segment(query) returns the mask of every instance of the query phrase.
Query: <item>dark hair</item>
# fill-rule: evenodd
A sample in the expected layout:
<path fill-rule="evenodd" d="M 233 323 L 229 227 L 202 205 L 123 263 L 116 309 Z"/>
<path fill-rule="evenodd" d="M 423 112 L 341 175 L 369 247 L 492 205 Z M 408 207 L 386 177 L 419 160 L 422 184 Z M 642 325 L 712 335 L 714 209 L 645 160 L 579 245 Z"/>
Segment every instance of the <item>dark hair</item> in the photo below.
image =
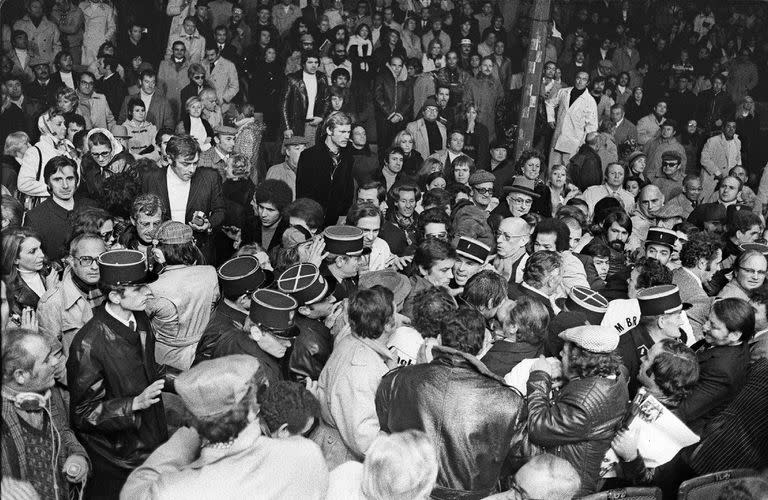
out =
<path fill-rule="evenodd" d="M 507 281 L 498 273 L 492 270 L 481 270 L 481 271 L 469 278 L 461 295 L 461 299 L 467 304 L 477 309 L 487 308 L 490 300 L 491 307 L 498 307 L 507 298 L 508 286 Z"/>
<path fill-rule="evenodd" d="M 23 242 L 29 238 L 34 238 L 41 242 L 41 239 L 37 232 L 29 228 L 23 227 L 9 227 L 2 231 L 2 236 L 0 239 L 2 246 L 2 258 L 0 261 L 0 268 L 3 278 L 8 286 L 15 281 L 18 275 L 18 269 L 16 262 L 20 254 Z"/>
<path fill-rule="evenodd" d="M 164 206 L 159 196 L 153 193 L 146 193 L 138 196 L 134 199 L 131 208 L 130 218 L 137 219 L 139 214 L 142 213 L 148 216 L 154 215 L 160 211 L 161 217 L 165 215 L 163 211 Z"/>
<path fill-rule="evenodd" d="M 133 98 L 130 98 L 127 104 L 127 112 L 130 117 L 133 112 L 134 106 L 138 106 L 146 110 L 146 106 L 142 100 L 140 98 L 136 97 L 131 97 Z"/>
<path fill-rule="evenodd" d="M 427 190 L 428 185 L 437 179 L 441 178 L 445 179 L 445 175 L 443 171 L 435 171 L 437 172 L 432 172 L 426 175 L 420 176 L 419 181 L 419 186 L 425 193 L 428 189 Z"/>
<path fill-rule="evenodd" d="M 434 208 L 439 208 L 447 213 L 447 209 L 451 207 L 451 197 L 448 191 L 444 189 L 436 188 L 425 192 L 422 199 L 422 207 L 429 207 L 434 206 Z"/>
<path fill-rule="evenodd" d="M 692 235 L 688 241 L 684 243 L 680 252 L 680 259 L 682 267 L 690 268 L 694 268 L 700 259 L 704 258 L 708 263 L 714 260 L 718 252 L 722 247 L 720 240 L 707 233 L 702 232 Z"/>
<path fill-rule="evenodd" d="M 542 250 L 533 253 L 529 258 L 525 266 L 523 277 L 523 281 L 534 286 L 542 286 L 544 281 L 549 273 L 556 269 L 562 268 L 563 264 L 562 258 L 559 253 L 552 251 L 546 251 Z"/>
<path fill-rule="evenodd" d="M 740 341 L 747 341 L 751 339 L 755 332 L 755 312 L 752 306 L 744 299 L 729 297 L 714 302 L 712 306 L 712 310 L 716 315 L 725 325 L 729 332 L 741 331 Z"/>
<path fill-rule="evenodd" d="M 588 256 L 602 258 L 610 258 L 611 253 L 611 249 L 603 243 L 598 240 L 592 240 L 597 243 L 591 244 L 593 243 L 588 244 L 580 253 Z"/>
<path fill-rule="evenodd" d="M 64 168 L 69 167 L 73 169 L 74 174 L 76 181 L 79 179 L 77 163 L 67 156 L 60 155 L 52 158 L 47 162 L 44 168 L 43 177 L 45 183 L 48 184 L 51 176 Z"/>
<path fill-rule="evenodd" d="M 516 339 L 519 343 L 521 341 L 536 346 L 542 345 L 547 335 L 547 329 L 550 319 L 548 310 L 542 303 L 527 296 L 521 296 L 510 310 L 510 323 L 517 325 Z"/>
<path fill-rule="evenodd" d="M 348 309 L 348 319 L 352 332 L 360 338 L 377 339 L 383 334 L 386 327 L 392 318 L 394 313 L 393 301 L 395 296 L 392 291 L 380 285 L 374 285 L 373 287 L 356 291 L 349 300 Z"/>
<path fill-rule="evenodd" d="M 114 149 L 111 141 L 107 135 L 102 132 L 93 132 L 88 139 L 89 147 L 98 146 L 107 146 L 111 149 Z"/>
<path fill-rule="evenodd" d="M 731 212 L 727 222 L 727 230 L 725 236 L 729 238 L 736 236 L 737 231 L 745 232 L 755 226 L 760 226 L 762 222 L 759 215 L 749 210 L 738 210 Z"/>
<path fill-rule="evenodd" d="M 173 244 L 159 243 L 155 246 L 164 253 L 165 265 L 185 265 L 189 266 L 196 265 L 205 265 L 205 259 L 202 253 L 193 241 L 181 244 Z"/>
<path fill-rule="evenodd" d="M 386 200 L 387 193 L 386 186 L 382 182 L 376 181 L 370 181 L 358 186 L 357 191 L 364 190 L 377 189 L 377 199 L 380 204 Z"/>
<path fill-rule="evenodd" d="M 676 339 L 662 339 L 658 343 L 663 350 L 656 356 L 648 369 L 654 377 L 654 381 L 667 399 L 666 403 L 672 403 L 675 407 L 690 394 L 699 377 L 699 364 L 696 355 L 691 348 Z"/>
<path fill-rule="evenodd" d="M 427 270 L 431 269 L 438 260 L 451 259 L 455 258 L 455 250 L 448 242 L 435 238 L 427 238 L 419 244 L 414 255 L 413 264 L 416 270 L 423 268 Z"/>
<path fill-rule="evenodd" d="M 139 79 L 140 81 L 147 77 L 157 78 L 157 74 L 155 70 L 151 68 L 147 68 L 142 71 L 139 75 Z"/>
<path fill-rule="evenodd" d="M 667 267 L 654 258 L 640 257 L 635 264 L 635 267 L 639 267 L 640 271 L 638 275 L 636 288 L 641 289 L 655 286 L 672 284 L 672 271 Z"/>
<path fill-rule="evenodd" d="M 611 226 L 616 223 L 627 231 L 628 235 L 631 235 L 633 228 L 631 219 L 624 211 L 613 211 L 606 214 L 601 224 L 601 234 L 606 235 Z"/>
<path fill-rule="evenodd" d="M 1 202 L 3 219 L 7 218 L 9 222 L 8 227 L 16 227 L 21 225 L 24 213 L 23 205 L 15 198 L 13 196 L 4 194 L 1 198 Z"/>
<path fill-rule="evenodd" d="M 448 239 L 451 240 L 451 225 L 450 218 L 444 209 L 434 207 L 424 210 L 418 217 L 415 232 L 415 238 L 416 242 L 420 242 L 424 241 L 425 235 L 425 228 L 427 224 L 444 224 L 448 235 Z"/>
<path fill-rule="evenodd" d="M 398 201 L 399 201 L 400 193 L 404 191 L 410 191 L 414 192 L 416 201 L 419 201 L 421 197 L 421 192 L 417 185 L 410 180 L 406 180 L 401 182 L 399 181 L 394 184 L 388 191 L 388 197 L 392 205 Z"/>
<path fill-rule="evenodd" d="M 515 165 L 515 169 L 514 171 L 516 175 L 522 175 L 524 165 L 532 158 L 538 158 L 542 167 L 541 169 L 542 175 L 546 165 L 546 161 L 544 156 L 541 152 L 536 149 L 527 149 L 522 152 L 518 160 Z"/>
<path fill-rule="evenodd" d="M 622 362 L 621 357 L 615 350 L 608 353 L 596 353 L 587 350 L 570 341 L 566 341 L 569 372 L 579 378 L 584 378 L 598 376 L 606 377 L 618 374 Z"/>
<path fill-rule="evenodd" d="M 257 185 L 254 190 L 253 199 L 258 203 L 271 203 L 277 210 L 281 212 L 290 204 L 293 197 L 293 193 L 291 189 L 284 181 L 275 179 L 266 179 Z"/>
<path fill-rule="evenodd" d="M 119 62 L 117 58 L 112 56 L 103 56 L 103 64 L 105 67 L 109 67 L 111 71 L 116 72 L 119 66 Z"/>
<path fill-rule="evenodd" d="M 75 123 L 84 129 L 86 128 L 86 124 L 85 120 L 83 116 L 73 111 L 68 113 L 64 114 L 65 124 L 67 129 L 71 123 Z"/>
<path fill-rule="evenodd" d="M 185 134 L 183 135 L 173 135 L 168 142 L 166 147 L 166 151 L 169 157 L 173 160 L 180 158 L 189 158 L 193 157 L 200 152 L 200 147 L 198 141 L 190 135 Z"/>
<path fill-rule="evenodd" d="M 159 128 L 157 133 L 155 137 L 155 145 L 160 146 L 162 142 L 162 139 L 163 135 L 168 135 L 173 136 L 175 131 L 170 128 L 166 127 L 161 127 L 163 128 Z"/>
<path fill-rule="evenodd" d="M 308 228 L 314 230 L 318 229 L 322 226 L 324 219 L 324 211 L 322 206 L 315 200 L 308 198 L 299 198 L 287 205 L 283 212 L 286 219 L 293 217 L 303 220 L 307 223 Z"/>
<path fill-rule="evenodd" d="M 378 207 L 372 203 L 361 203 L 351 206 L 346 218 L 346 225 L 356 226 L 360 219 L 370 217 L 377 217 L 383 225 L 383 216 Z"/>
<path fill-rule="evenodd" d="M 570 232 L 568 227 L 563 221 L 552 218 L 545 218 L 537 224 L 531 236 L 531 242 L 535 243 L 536 239 L 539 234 L 556 234 L 556 250 L 560 252 L 570 249 Z"/>
<path fill-rule="evenodd" d="M 440 326 L 440 321 L 457 308 L 456 303 L 446 288 L 442 287 L 431 286 L 416 293 L 413 302 L 413 321 L 412 326 L 425 338 L 435 338 L 441 333 Z"/>
<path fill-rule="evenodd" d="M 302 51 L 300 61 L 302 68 L 309 58 L 315 58 L 319 61 L 321 60 L 320 55 L 318 51 L 314 49 L 310 49 L 312 50 L 306 50 Z"/>
<path fill-rule="evenodd" d="M 72 217 L 71 223 L 72 227 L 71 237 L 73 238 L 83 233 L 93 233 L 98 234 L 101 226 L 106 222 L 114 220 L 113 216 L 104 209 L 96 207 L 85 207 L 75 211 Z"/>
<path fill-rule="evenodd" d="M 485 320 L 483 316 L 477 309 L 463 305 L 447 314 L 444 318 L 440 325 L 442 345 L 474 356 L 478 354 L 483 346 L 485 331 Z"/>
<path fill-rule="evenodd" d="M 283 424 L 287 424 L 288 433 L 295 434 L 300 433 L 311 418 L 318 419 L 320 415 L 320 406 L 318 400 L 307 390 L 305 386 L 293 381 L 281 380 L 268 385 L 259 397 L 260 413 L 272 433 L 276 432 Z"/>

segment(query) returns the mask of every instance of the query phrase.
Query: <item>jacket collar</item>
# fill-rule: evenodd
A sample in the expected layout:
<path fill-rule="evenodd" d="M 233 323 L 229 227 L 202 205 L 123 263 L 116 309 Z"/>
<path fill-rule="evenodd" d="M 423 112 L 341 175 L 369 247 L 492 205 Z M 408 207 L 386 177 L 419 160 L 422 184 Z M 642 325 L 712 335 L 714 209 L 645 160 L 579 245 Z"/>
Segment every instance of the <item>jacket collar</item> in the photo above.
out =
<path fill-rule="evenodd" d="M 481 360 L 474 356 L 446 346 L 438 345 L 432 346 L 433 359 L 432 363 L 439 359 L 445 359 L 450 361 L 454 364 L 464 364 L 468 365 L 481 374 L 485 376 L 493 379 L 506 386 L 508 385 L 503 378 L 491 372 Z"/>
<path fill-rule="evenodd" d="M 73 282 L 70 268 L 65 274 L 61 282 L 61 288 L 63 304 L 65 309 L 69 309 L 79 300 L 85 300 L 82 294 Z"/>
<path fill-rule="evenodd" d="M 259 421 L 255 420 L 246 426 L 232 443 L 231 445 L 218 447 L 214 446 L 203 446 L 200 452 L 199 458 L 188 466 L 191 469 L 199 469 L 212 464 L 240 454 L 251 454 L 256 444 L 259 439 L 267 439 L 262 434 L 260 427 Z"/>

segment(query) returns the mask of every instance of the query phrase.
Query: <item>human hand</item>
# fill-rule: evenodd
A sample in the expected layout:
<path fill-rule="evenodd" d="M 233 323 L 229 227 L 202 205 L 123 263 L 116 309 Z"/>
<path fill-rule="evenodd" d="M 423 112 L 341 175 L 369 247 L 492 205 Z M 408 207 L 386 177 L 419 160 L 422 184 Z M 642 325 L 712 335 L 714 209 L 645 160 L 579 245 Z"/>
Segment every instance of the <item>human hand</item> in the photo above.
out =
<path fill-rule="evenodd" d="M 81 455 L 70 455 L 65 462 L 62 469 L 65 474 L 66 479 L 70 482 L 75 483 L 79 483 L 83 481 L 89 472 L 88 461 Z"/>
<path fill-rule="evenodd" d="M 38 321 L 35 310 L 30 307 L 26 307 L 21 311 L 20 326 L 21 328 L 26 329 L 37 331 L 38 329 Z"/>
<path fill-rule="evenodd" d="M 211 227 L 210 221 L 206 218 L 204 218 L 202 223 L 196 222 L 193 218 L 193 220 L 189 222 L 190 227 L 192 227 L 194 231 L 203 232 L 208 232 Z"/>
<path fill-rule="evenodd" d="M 314 380 L 309 379 L 311 378 L 306 378 L 305 381 L 306 389 L 316 398 L 318 398 L 319 390 L 319 385 L 318 381 Z"/>
<path fill-rule="evenodd" d="M 550 127 L 550 128 L 554 130 L 556 127 L 556 122 L 552 121 L 548 122 L 548 123 Z"/>
<path fill-rule="evenodd" d="M 322 117 L 313 117 L 311 122 L 310 123 L 315 126 L 319 126 L 322 123 L 323 119 Z"/>
<path fill-rule="evenodd" d="M 161 379 L 156 381 L 151 384 L 139 395 L 133 399 L 132 410 L 135 411 L 146 409 L 160 401 L 160 394 L 164 386 L 165 381 Z"/>
<path fill-rule="evenodd" d="M 345 312 L 345 308 L 346 300 L 335 303 L 329 315 L 325 318 L 324 323 L 327 328 L 332 329 L 341 315 Z"/>
<path fill-rule="evenodd" d="M 241 240 L 242 232 L 240 228 L 236 226 L 222 226 L 222 231 L 226 236 L 234 241 L 239 244 Z"/>
<path fill-rule="evenodd" d="M 292 130 L 288 129 L 283 132 L 284 138 L 284 139 L 288 139 L 292 138 L 294 134 Z"/>
<path fill-rule="evenodd" d="M 325 242 L 323 238 L 315 238 L 312 242 L 309 248 L 307 256 L 306 255 L 307 262 L 314 264 L 315 266 L 319 268 L 325 258 L 328 254 L 325 250 L 326 246 Z"/>
<path fill-rule="evenodd" d="M 405 256 L 401 257 L 397 257 L 394 261 L 394 266 L 397 271 L 401 271 L 405 269 L 409 265 L 413 259 L 413 256 Z"/>
<path fill-rule="evenodd" d="M 532 364 L 530 368 L 530 372 L 539 371 L 543 371 L 548 374 L 552 377 L 554 371 L 549 361 L 541 354 L 537 360 Z"/>
<path fill-rule="evenodd" d="M 625 461 L 633 461 L 638 455 L 638 451 L 637 449 L 639 437 L 639 428 L 625 429 L 619 431 L 614 438 L 611 444 L 612 448 L 618 457 Z"/>

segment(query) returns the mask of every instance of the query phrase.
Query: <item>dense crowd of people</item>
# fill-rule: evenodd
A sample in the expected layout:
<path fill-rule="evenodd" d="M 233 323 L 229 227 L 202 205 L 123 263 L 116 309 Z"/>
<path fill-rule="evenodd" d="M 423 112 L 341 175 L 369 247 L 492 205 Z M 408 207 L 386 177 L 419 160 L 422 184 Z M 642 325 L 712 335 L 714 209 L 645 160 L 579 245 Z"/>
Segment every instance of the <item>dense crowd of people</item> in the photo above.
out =
<path fill-rule="evenodd" d="M 534 1 L 503 0 L 1 0 L 0 119 L 2 214 L 2 499 L 267 498 L 372 499 L 569 499 L 629 486 L 657 487 L 670 500 L 687 479 L 730 469 L 752 469 L 754 478 L 730 483 L 720 498 L 768 498 L 768 174 L 768 133 L 761 112 L 768 100 L 768 4 L 760 1 L 553 0 L 545 39 L 529 39 Z M 518 118 L 536 113 L 533 149 L 517 147 Z M 532 108 L 520 110 L 524 78 L 539 71 L 543 74 Z"/>

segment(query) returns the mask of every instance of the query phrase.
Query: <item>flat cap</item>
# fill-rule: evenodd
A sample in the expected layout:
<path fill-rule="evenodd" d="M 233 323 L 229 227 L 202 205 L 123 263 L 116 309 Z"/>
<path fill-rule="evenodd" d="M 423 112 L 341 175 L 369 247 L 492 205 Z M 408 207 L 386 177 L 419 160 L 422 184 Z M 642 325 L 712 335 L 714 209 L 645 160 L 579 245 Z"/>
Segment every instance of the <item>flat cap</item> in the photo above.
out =
<path fill-rule="evenodd" d="M 159 226 L 155 234 L 154 238 L 158 243 L 169 244 L 185 244 L 193 241 L 193 231 L 191 227 L 178 221 L 166 221 Z"/>
<path fill-rule="evenodd" d="M 237 354 L 204 361 L 181 373 L 175 380 L 175 390 L 184 402 L 187 409 L 198 418 L 211 419 L 225 414 L 247 394 L 255 375 L 258 386 L 267 382 L 260 361 L 253 356 L 242 354 Z"/>
<path fill-rule="evenodd" d="M 235 127 L 223 125 L 219 125 L 214 129 L 214 133 L 218 135 L 236 135 L 238 131 L 239 130 Z"/>
<path fill-rule="evenodd" d="M 564 340 L 569 341 L 588 351 L 596 353 L 609 353 L 615 350 L 619 343 L 619 334 L 614 328 L 597 325 L 584 325 L 567 329 L 560 333 L 559 337 Z"/>
<path fill-rule="evenodd" d="M 468 182 L 470 186 L 473 186 L 484 183 L 494 183 L 496 179 L 494 174 L 486 170 L 480 169 L 482 170 L 477 170 L 470 175 Z"/>

